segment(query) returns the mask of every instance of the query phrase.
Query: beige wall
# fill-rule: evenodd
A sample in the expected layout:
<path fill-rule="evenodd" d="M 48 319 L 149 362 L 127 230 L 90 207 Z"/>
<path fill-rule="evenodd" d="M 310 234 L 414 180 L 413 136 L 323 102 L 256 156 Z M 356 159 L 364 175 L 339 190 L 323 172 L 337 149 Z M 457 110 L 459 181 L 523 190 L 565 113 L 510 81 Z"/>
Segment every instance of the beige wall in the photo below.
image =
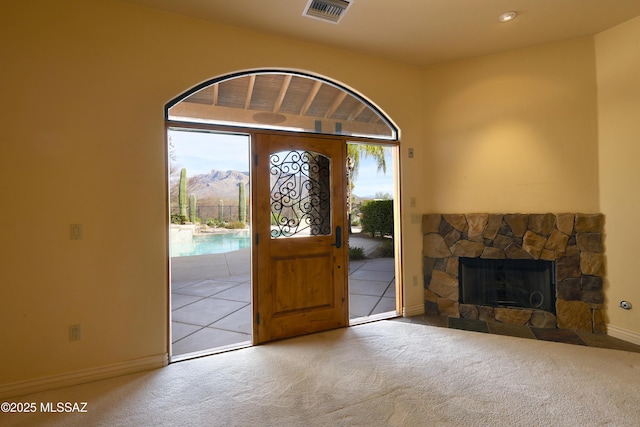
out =
<path fill-rule="evenodd" d="M 402 131 L 404 143 L 419 144 L 421 128 L 420 95 L 413 89 L 420 84 L 420 70 L 404 65 L 249 32 L 110 1 L 46 0 L 5 4 L 0 19 L 0 89 L 4 100 L 0 114 L 1 129 L 0 184 L 3 201 L 0 218 L 3 229 L 0 262 L 2 297 L 0 301 L 0 334 L 4 351 L 0 352 L 0 384 L 132 361 L 167 352 L 167 298 L 166 195 L 164 125 L 164 104 L 201 81 L 238 70 L 266 67 L 280 67 L 315 72 L 345 84 L 370 98 L 393 118 Z M 84 336 L 80 342 L 68 341 L 68 326 L 81 322 Z M 420 276 L 421 267 L 419 255 L 403 264 L 410 275 Z M 84 240 L 70 241 L 69 225 L 83 223 Z M 416 283 L 408 300 L 421 305 L 421 285 Z M 407 244 L 419 249 L 420 237 L 409 237 Z M 419 166 L 409 164 L 403 171 L 407 177 Z M 408 188 L 419 185 L 415 180 L 405 179 Z"/>
<path fill-rule="evenodd" d="M 493 212 L 600 211 L 598 183 L 602 186 L 602 206 L 607 218 L 607 257 L 631 245 L 611 223 L 613 214 L 629 219 L 638 211 L 629 197 L 618 197 L 619 191 L 631 196 L 639 177 L 632 167 L 631 144 L 639 129 L 630 119 L 632 107 L 624 104 L 612 71 L 624 57 L 605 57 L 599 52 L 623 48 L 637 35 L 639 24 L 610 31 L 597 38 L 600 103 L 596 103 L 594 40 L 588 38 L 418 70 L 409 66 L 236 29 L 106 0 L 42 0 L 7 4 L 0 16 L 0 88 L 4 100 L 0 114 L 0 193 L 3 199 L 0 221 L 3 226 L 3 243 L 0 255 L 0 333 L 5 351 L 0 352 L 0 385 L 163 355 L 167 350 L 167 300 L 166 183 L 163 105 L 190 87 L 213 77 L 244 69 L 280 67 L 318 73 L 342 83 L 367 96 L 395 121 L 402 133 L 401 172 L 404 245 L 403 274 L 407 280 L 406 307 L 422 306 L 420 214 L 428 212 Z M 635 301 L 630 272 L 610 261 L 610 294 Z M 600 114 L 600 137 L 611 145 L 601 150 L 600 182 L 598 178 L 596 106 L 611 114 Z M 608 316 L 619 326 L 640 333 L 632 312 Z M 80 342 L 68 342 L 68 325 L 82 323 L 84 336 Z M 69 240 L 69 224 L 84 225 L 83 241 Z M 617 131 L 620 118 L 613 114 L 624 106 L 625 133 Z M 406 159 L 408 147 L 415 149 L 415 159 Z M 636 90 L 630 73 L 624 78 Z M 410 197 L 416 198 L 416 208 L 409 207 Z"/>
<path fill-rule="evenodd" d="M 528 213 L 561 212 L 598 212 L 597 140 L 596 125 L 597 112 L 593 38 L 584 38 L 566 42 L 494 55 L 433 67 L 425 71 L 425 140 L 428 148 L 425 157 L 425 209 L 429 212 L 457 213 L 478 212 L 523 212 Z"/>
<path fill-rule="evenodd" d="M 628 332 L 635 334 L 636 340 L 640 344 L 640 289 L 637 271 L 638 258 L 637 243 L 640 239 L 640 230 L 638 223 L 640 216 L 640 57 L 640 17 L 613 28 L 595 36 L 597 71 L 599 120 L 598 119 L 599 142 L 601 208 L 606 220 L 607 280 L 605 286 L 607 319 L 610 326 L 609 333 L 628 340 Z M 627 311 L 617 307 L 622 299 L 634 303 L 632 310 Z"/>

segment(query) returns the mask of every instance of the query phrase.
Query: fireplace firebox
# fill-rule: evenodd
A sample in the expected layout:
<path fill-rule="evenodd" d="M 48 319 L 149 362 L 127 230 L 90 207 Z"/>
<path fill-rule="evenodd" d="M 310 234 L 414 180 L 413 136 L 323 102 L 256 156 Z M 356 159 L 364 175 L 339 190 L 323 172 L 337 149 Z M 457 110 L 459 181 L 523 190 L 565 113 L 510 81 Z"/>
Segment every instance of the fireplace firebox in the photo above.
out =
<path fill-rule="evenodd" d="M 460 257 L 459 262 L 459 270 L 460 302 L 464 304 L 470 304 L 495 307 L 512 307 L 527 308 L 547 311 L 555 314 L 555 274 L 553 261 L 520 259 L 489 259 Z"/>

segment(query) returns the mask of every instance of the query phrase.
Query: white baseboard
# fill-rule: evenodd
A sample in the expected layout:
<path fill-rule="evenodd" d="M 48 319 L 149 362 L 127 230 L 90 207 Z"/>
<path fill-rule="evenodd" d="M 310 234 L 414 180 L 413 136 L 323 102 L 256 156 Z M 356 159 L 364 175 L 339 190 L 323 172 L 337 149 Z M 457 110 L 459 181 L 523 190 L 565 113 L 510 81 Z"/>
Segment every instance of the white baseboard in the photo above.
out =
<path fill-rule="evenodd" d="M 425 313 L 425 309 L 424 304 L 419 304 L 421 305 L 417 305 L 409 307 L 403 307 L 403 311 L 402 313 L 403 317 L 409 317 L 419 315 L 421 315 Z"/>
<path fill-rule="evenodd" d="M 640 345 L 640 333 L 634 332 L 608 324 L 607 327 L 607 334 L 613 337 L 638 345 Z"/>
<path fill-rule="evenodd" d="M 118 376 L 162 367 L 168 364 L 168 354 L 164 353 L 139 359 L 93 368 L 78 371 L 69 373 L 38 378 L 31 380 L 21 381 L 0 385 L 0 399 L 9 397 L 13 397 L 37 392 L 59 388 Z"/>

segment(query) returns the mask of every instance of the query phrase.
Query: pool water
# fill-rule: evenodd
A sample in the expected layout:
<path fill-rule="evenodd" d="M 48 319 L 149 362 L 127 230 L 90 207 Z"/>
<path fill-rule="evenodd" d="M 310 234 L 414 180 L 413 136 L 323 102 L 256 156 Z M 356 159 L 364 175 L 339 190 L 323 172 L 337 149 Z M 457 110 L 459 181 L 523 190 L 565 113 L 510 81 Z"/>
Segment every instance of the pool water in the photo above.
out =
<path fill-rule="evenodd" d="M 219 254 L 244 249 L 250 247 L 250 234 L 248 230 L 230 233 L 205 235 L 203 236 L 193 236 L 191 241 L 172 241 L 170 247 L 170 257 L 176 257 L 212 254 Z"/>

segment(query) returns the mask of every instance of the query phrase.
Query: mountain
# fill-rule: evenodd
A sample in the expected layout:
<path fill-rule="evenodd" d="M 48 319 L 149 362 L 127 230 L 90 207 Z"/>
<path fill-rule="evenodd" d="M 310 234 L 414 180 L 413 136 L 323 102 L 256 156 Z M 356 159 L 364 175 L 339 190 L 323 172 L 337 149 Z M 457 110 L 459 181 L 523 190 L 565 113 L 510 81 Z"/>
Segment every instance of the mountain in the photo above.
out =
<path fill-rule="evenodd" d="M 249 183 L 249 173 L 232 170 L 223 171 L 217 170 L 211 170 L 209 173 L 190 176 L 187 168 L 187 195 L 195 194 L 198 202 L 198 206 L 217 206 L 220 199 L 237 206 L 238 194 L 238 183 L 243 182 L 246 186 L 246 196 L 250 198 Z M 172 204 L 177 202 L 179 175 L 178 173 L 171 178 L 171 186 Z M 361 197 L 354 194 L 354 204 L 359 205 L 364 201 L 381 197 L 377 196 Z"/>
<path fill-rule="evenodd" d="M 229 170 L 225 171 L 213 170 L 206 174 L 201 174 L 193 176 L 189 176 L 187 168 L 187 195 L 195 194 L 199 205 L 217 205 L 219 200 L 230 201 L 237 203 L 239 193 L 238 184 L 242 182 L 247 186 L 245 195 L 249 196 L 249 190 L 248 186 L 249 180 L 249 173 Z M 177 196 L 177 192 L 179 177 L 172 179 L 172 194 Z"/>

